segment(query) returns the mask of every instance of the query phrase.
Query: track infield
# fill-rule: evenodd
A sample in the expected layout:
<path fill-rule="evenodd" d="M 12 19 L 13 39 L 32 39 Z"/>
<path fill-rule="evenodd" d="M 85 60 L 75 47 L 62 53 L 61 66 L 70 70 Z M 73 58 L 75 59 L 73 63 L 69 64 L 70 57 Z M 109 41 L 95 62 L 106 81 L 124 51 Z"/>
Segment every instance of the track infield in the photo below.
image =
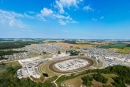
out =
<path fill-rule="evenodd" d="M 65 74 L 69 73 L 78 72 L 88 69 L 89 67 L 93 65 L 93 61 L 90 59 L 86 57 L 74 57 L 70 58 L 62 60 L 58 60 L 54 62 L 49 65 L 49 69 L 54 72 L 59 73 Z M 83 67 L 78 68 L 73 70 L 66 71 L 62 71 L 58 69 L 57 69 L 53 66 L 57 63 L 62 62 L 66 60 L 70 60 L 74 58 L 78 58 L 87 60 L 89 63 L 89 64 Z"/>

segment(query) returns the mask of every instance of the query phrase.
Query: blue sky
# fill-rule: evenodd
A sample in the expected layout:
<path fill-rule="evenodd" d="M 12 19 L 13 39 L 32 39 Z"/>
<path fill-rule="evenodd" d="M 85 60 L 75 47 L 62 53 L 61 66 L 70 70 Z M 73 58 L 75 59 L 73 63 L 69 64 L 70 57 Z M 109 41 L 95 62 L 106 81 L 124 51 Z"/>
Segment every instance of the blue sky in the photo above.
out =
<path fill-rule="evenodd" d="M 129 37 L 130 33 L 130 0 L 0 0 L 0 38 L 64 38 L 85 39 L 130 39 Z"/>

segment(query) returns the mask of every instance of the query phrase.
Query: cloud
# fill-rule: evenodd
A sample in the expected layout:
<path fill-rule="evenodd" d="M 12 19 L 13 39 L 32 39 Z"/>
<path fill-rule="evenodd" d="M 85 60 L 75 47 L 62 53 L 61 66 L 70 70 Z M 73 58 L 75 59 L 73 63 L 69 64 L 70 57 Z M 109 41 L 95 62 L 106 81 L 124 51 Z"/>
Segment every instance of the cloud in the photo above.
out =
<path fill-rule="evenodd" d="M 5 11 L 0 9 L 0 22 L 3 26 L 4 25 L 8 24 L 10 26 L 16 26 L 22 28 L 28 27 L 27 26 L 27 25 L 21 21 L 21 19 L 26 18 L 33 19 L 36 17 L 32 16 L 31 16 L 25 13 L 24 14 L 20 14 L 15 12 L 9 11 Z"/>
<path fill-rule="evenodd" d="M 35 14 L 35 12 L 33 11 L 25 11 L 30 14 Z"/>
<path fill-rule="evenodd" d="M 80 23 L 78 22 L 74 20 L 73 20 L 69 23 Z"/>
<path fill-rule="evenodd" d="M 60 18 L 59 23 L 62 25 L 66 25 L 66 22 L 61 19 Z"/>
<path fill-rule="evenodd" d="M 44 7 L 39 13 L 36 13 L 32 11 L 27 11 L 24 13 L 23 14 L 14 12 L 13 11 L 9 11 L 1 10 L 0 8 L 0 24 L 4 25 L 7 24 L 10 26 L 16 26 L 22 28 L 26 26 L 26 25 L 22 20 L 25 18 L 32 19 L 30 20 L 35 19 L 36 19 L 44 21 L 48 21 L 46 19 L 47 17 L 58 21 L 61 25 L 66 25 L 68 23 L 79 23 L 73 19 L 67 12 L 65 12 L 64 8 L 68 8 L 72 6 L 75 7 L 76 7 L 84 0 L 55 0 L 55 6 L 58 7 L 53 9 L 53 10 L 49 8 Z M 57 10 L 59 11 L 56 11 Z"/>
<path fill-rule="evenodd" d="M 42 14 L 38 14 L 36 15 L 38 19 L 45 22 L 46 20 Z"/>
<path fill-rule="evenodd" d="M 31 19 L 35 19 L 35 17 L 27 14 L 28 13 L 24 13 L 24 17 L 27 18 Z"/>
<path fill-rule="evenodd" d="M 59 10 L 60 15 L 61 14 L 65 13 L 64 7 L 65 8 L 70 8 L 72 6 L 77 8 L 78 7 L 78 3 L 79 4 L 84 0 L 56 0 L 55 3 L 56 4 L 55 7 L 57 7 Z"/>
<path fill-rule="evenodd" d="M 60 23 L 62 25 L 66 25 L 68 23 L 80 23 L 74 20 L 68 15 L 69 16 L 57 15 L 58 14 L 55 15 L 53 16 L 60 20 L 59 24 Z M 63 22 L 63 20 L 64 20 L 64 21 Z"/>
<path fill-rule="evenodd" d="M 94 9 L 88 5 L 89 6 L 85 6 L 83 9 L 83 10 L 90 11 L 94 11 Z"/>
<path fill-rule="evenodd" d="M 59 0 L 59 4 L 60 2 L 64 7 L 77 6 L 78 0 Z"/>
<path fill-rule="evenodd" d="M 53 12 L 52 10 L 47 8 L 43 8 L 43 10 L 41 10 L 41 14 L 44 16 L 50 16 L 54 13 Z"/>
<path fill-rule="evenodd" d="M 15 24 L 13 20 L 12 19 L 9 23 L 10 26 L 14 26 L 14 24 Z"/>
<path fill-rule="evenodd" d="M 58 20 L 61 25 L 66 25 L 68 23 L 79 23 L 77 21 L 73 20 L 73 19 L 66 11 L 65 13 L 65 8 L 66 8 L 70 9 L 68 8 L 73 7 L 77 8 L 80 3 L 84 1 L 82 0 L 55 0 L 54 4 L 51 4 L 51 8 L 53 6 L 56 8 L 52 8 L 52 9 L 44 7 L 41 11 L 39 11 L 41 12 L 36 15 L 38 19 L 44 21 L 48 21 L 46 19 L 47 17 L 50 18 Z"/>
<path fill-rule="evenodd" d="M 28 26 L 19 20 L 12 19 L 14 20 L 10 20 L 9 25 L 10 26 L 16 26 L 20 28 L 24 28 Z"/>
<path fill-rule="evenodd" d="M 104 16 L 101 16 L 100 19 L 104 19 Z"/>
<path fill-rule="evenodd" d="M 71 20 L 73 19 L 68 15 L 64 16 L 64 15 L 57 14 L 53 14 L 53 18 L 54 17 L 58 19 L 62 19 Z"/>
<path fill-rule="evenodd" d="M 63 8 L 63 5 L 58 1 L 56 1 L 56 6 L 59 10 L 60 15 L 61 14 L 65 12 Z"/>
<path fill-rule="evenodd" d="M 66 25 L 68 23 L 79 23 L 77 22 L 70 17 L 70 15 L 66 14 L 61 14 L 57 12 L 52 10 L 53 9 L 49 9 L 44 7 L 38 15 L 37 13 L 37 16 L 40 20 L 45 21 L 46 21 L 46 18 L 45 17 L 51 18 L 57 20 L 59 20 L 57 21 L 61 24 L 59 25 Z"/>
<path fill-rule="evenodd" d="M 66 25 L 68 23 L 80 23 L 74 20 L 67 20 L 59 19 L 60 26 L 61 25 Z"/>

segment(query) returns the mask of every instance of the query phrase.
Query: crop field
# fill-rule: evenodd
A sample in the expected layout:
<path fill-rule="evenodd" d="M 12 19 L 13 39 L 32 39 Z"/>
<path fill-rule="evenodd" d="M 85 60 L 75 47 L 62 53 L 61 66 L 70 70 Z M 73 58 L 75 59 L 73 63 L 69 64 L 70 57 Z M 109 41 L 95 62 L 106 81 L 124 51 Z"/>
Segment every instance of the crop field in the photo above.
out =
<path fill-rule="evenodd" d="M 124 43 L 116 43 L 116 44 L 102 45 L 99 46 L 99 48 L 104 48 L 112 50 L 116 50 L 117 52 L 125 54 L 129 54 L 130 52 L 130 46 L 129 48 L 128 44 Z"/>
<path fill-rule="evenodd" d="M 115 43 L 117 44 L 112 44 L 104 45 L 100 45 L 99 48 L 116 48 L 120 49 L 124 48 L 127 44 L 123 43 Z"/>
<path fill-rule="evenodd" d="M 55 43 L 62 46 L 70 46 L 82 48 L 89 48 L 93 46 L 89 44 L 76 44 L 64 43 Z"/>
<path fill-rule="evenodd" d="M 130 52 L 130 47 L 125 47 L 124 49 L 114 48 L 108 48 L 111 50 L 115 50 L 120 53 L 127 54 L 129 54 Z"/>

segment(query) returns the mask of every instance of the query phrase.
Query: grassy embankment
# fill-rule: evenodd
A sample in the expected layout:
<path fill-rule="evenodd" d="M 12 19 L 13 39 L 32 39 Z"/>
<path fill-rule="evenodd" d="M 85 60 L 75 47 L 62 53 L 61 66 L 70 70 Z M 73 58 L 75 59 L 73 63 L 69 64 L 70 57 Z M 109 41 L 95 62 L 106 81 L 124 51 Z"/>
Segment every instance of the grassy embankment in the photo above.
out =
<path fill-rule="evenodd" d="M 51 77 L 56 76 L 61 74 L 59 74 L 54 72 L 49 69 L 49 65 L 55 61 L 49 61 L 49 62 L 41 64 L 38 68 L 38 71 L 42 74 L 43 73 L 47 73 L 49 77 Z"/>
<path fill-rule="evenodd" d="M 89 74 L 82 75 L 75 78 L 64 81 L 64 83 L 68 83 L 74 85 L 74 87 L 80 87 L 82 85 L 83 87 L 82 80 L 81 78 L 87 75 L 92 76 L 93 73 L 89 73 Z M 112 77 L 116 77 L 118 75 L 112 74 L 101 74 L 105 77 L 109 79 L 108 80 L 107 84 L 104 85 L 111 85 L 112 82 L 114 82 L 112 78 Z M 93 85 L 89 87 L 97 87 L 101 86 L 102 87 L 104 84 L 100 82 L 98 82 L 95 80 L 93 80 L 92 83 Z"/>

